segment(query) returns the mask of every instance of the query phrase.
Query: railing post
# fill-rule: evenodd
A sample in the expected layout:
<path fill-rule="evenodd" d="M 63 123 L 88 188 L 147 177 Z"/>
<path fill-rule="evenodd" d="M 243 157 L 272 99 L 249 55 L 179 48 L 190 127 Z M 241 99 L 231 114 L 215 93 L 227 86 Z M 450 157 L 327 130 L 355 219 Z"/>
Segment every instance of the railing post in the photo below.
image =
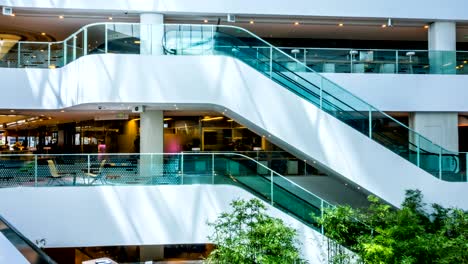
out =
<path fill-rule="evenodd" d="M 154 183 L 154 179 L 153 177 L 154 173 L 152 172 L 154 172 L 153 168 L 154 170 L 153 163 L 154 165 L 153 157 L 153 153 L 151 153 L 150 156 L 150 171 L 149 171 L 151 178 L 151 185 L 155 184 Z M 160 175 L 164 176 L 164 165 L 163 163 L 164 157 L 162 157 L 162 162 L 161 166 L 163 167 L 162 170 L 162 174 Z M 141 161 L 141 158 L 140 159 Z"/>
<path fill-rule="evenodd" d="M 304 49 L 304 65 L 307 66 L 306 61 L 307 63 L 307 56 L 306 58 L 307 50 L 308 49 Z"/>
<path fill-rule="evenodd" d="M 105 23 L 105 31 L 104 38 L 105 36 L 104 43 L 105 43 L 104 52 L 106 55 L 108 52 L 108 23 Z"/>
<path fill-rule="evenodd" d="M 47 50 L 48 55 L 47 59 L 48 67 L 50 66 L 51 50 L 51 43 L 48 43 L 48 52 Z"/>
<path fill-rule="evenodd" d="M 37 154 L 35 154 L 34 157 L 34 186 L 37 187 L 38 170 L 38 165 Z"/>
<path fill-rule="evenodd" d="M 323 82 L 324 78 L 322 76 L 320 79 L 320 86 L 319 97 L 319 101 L 320 109 L 322 109 L 323 105 L 323 90 L 324 80 Z"/>
<path fill-rule="evenodd" d="M 87 157 L 87 169 L 88 175 L 91 171 L 90 170 L 90 163 L 91 165 L 90 160 L 90 154 L 88 154 Z"/>
<path fill-rule="evenodd" d="M 271 205 L 274 205 L 274 197 L 273 188 L 274 190 L 273 181 L 273 172 L 271 169 L 270 180 L 271 186 L 270 190 L 271 194 Z"/>
<path fill-rule="evenodd" d="M 82 42 L 83 48 L 83 56 L 86 56 L 88 51 L 87 49 L 88 47 L 87 45 L 88 41 L 87 37 L 88 37 L 87 33 L 87 29 L 86 26 L 83 30 L 83 44 Z"/>
<path fill-rule="evenodd" d="M 442 179 L 442 148 L 440 145 L 439 150 L 439 179 Z"/>
<path fill-rule="evenodd" d="M 369 125 L 369 138 L 373 139 L 372 138 L 372 108 L 370 105 L 369 112 L 369 119 L 368 117 Z"/>
<path fill-rule="evenodd" d="M 270 73 L 269 75 L 271 80 L 272 77 L 273 63 L 272 59 L 273 55 L 273 47 L 270 47 Z"/>
<path fill-rule="evenodd" d="M 416 134 L 416 151 L 417 155 L 416 160 L 416 164 L 419 168 L 420 166 L 420 135 L 418 134 Z"/>
<path fill-rule="evenodd" d="M 17 62 L 17 66 L 20 67 L 21 61 L 21 42 L 18 42 L 18 47 Z"/>
<path fill-rule="evenodd" d="M 321 200 L 321 206 L 320 204 L 321 210 L 321 217 L 323 220 L 324 212 L 324 202 L 325 201 Z M 323 236 L 324 232 L 324 228 L 322 223 L 321 228 L 321 233 Z"/>
<path fill-rule="evenodd" d="M 466 180 L 468 183 L 468 153 L 465 153 L 465 158 L 466 170 L 465 172 Z"/>
<path fill-rule="evenodd" d="M 67 49 L 68 49 L 67 45 L 67 41 L 66 39 L 63 43 L 63 54 L 64 58 L 63 61 L 63 65 L 61 66 L 65 66 L 67 63 Z"/>
<path fill-rule="evenodd" d="M 216 183 L 215 182 L 215 172 L 214 165 L 215 155 L 216 154 L 212 153 L 212 184 Z"/>
<path fill-rule="evenodd" d="M 73 41 L 73 61 L 77 60 L 76 59 L 77 52 L 76 51 L 77 47 L 76 46 L 76 41 L 77 37 L 76 35 L 72 37 Z"/>
<path fill-rule="evenodd" d="M 399 59 L 398 50 L 395 51 L 396 55 L 395 53 L 396 59 L 396 64 L 395 62 L 396 67 L 395 69 L 395 73 L 399 73 L 399 67 L 398 69 L 399 65 Z"/>
<path fill-rule="evenodd" d="M 184 182 L 184 152 L 181 152 L 181 184 L 185 183 Z"/>

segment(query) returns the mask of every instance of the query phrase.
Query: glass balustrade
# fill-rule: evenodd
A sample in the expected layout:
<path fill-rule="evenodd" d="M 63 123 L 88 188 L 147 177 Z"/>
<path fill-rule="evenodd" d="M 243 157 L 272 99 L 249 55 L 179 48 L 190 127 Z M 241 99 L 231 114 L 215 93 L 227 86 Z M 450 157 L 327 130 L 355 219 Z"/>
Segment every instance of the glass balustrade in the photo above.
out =
<path fill-rule="evenodd" d="M 169 55 L 222 55 L 234 57 L 244 62 L 269 78 L 330 114 L 399 155 L 442 180 L 455 181 L 466 181 L 466 154 L 450 152 L 433 143 L 391 117 L 368 104 L 341 87 L 316 72 L 376 73 L 443 74 L 464 74 L 468 58 L 468 52 L 438 51 L 423 51 L 339 49 L 283 48 L 274 47 L 251 33 L 241 28 L 231 26 L 166 24 L 163 29 L 159 26 L 144 25 L 127 23 L 99 23 L 86 26 L 61 42 L 42 43 L 32 42 L 17 42 L 0 59 L 0 67 L 15 67 L 54 68 L 61 67 L 85 55 L 110 53 L 139 54 L 143 50 L 147 52 L 162 46 L 162 53 Z M 383 123 L 389 121 L 399 124 L 393 133 L 384 132 L 381 128 Z M 162 33 L 163 37 L 155 38 Z"/>
<path fill-rule="evenodd" d="M 228 184 L 240 187 L 314 228 L 319 228 L 311 214 L 320 216 L 323 207 L 332 206 L 325 201 L 294 183 L 255 159 L 240 153 L 202 153 L 152 154 L 75 154 L 25 155 L 13 154 L 0 156 L 0 187 L 42 187 L 67 186 L 120 185 L 179 185 L 202 184 Z M 275 163 L 281 158 L 284 153 L 278 155 L 271 153 L 269 158 L 264 155 L 250 153 L 260 159 Z"/>

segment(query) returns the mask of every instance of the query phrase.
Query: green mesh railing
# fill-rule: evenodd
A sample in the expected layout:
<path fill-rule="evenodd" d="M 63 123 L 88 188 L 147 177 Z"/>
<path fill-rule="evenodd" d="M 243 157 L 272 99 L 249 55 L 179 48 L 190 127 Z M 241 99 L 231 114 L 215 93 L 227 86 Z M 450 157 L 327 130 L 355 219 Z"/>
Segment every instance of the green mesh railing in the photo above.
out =
<path fill-rule="evenodd" d="M 298 53 L 286 52 L 269 44 L 245 29 L 231 26 L 205 25 L 148 25 L 125 23 L 99 23 L 86 26 L 61 42 L 17 42 L 7 53 L 0 56 L 0 67 L 13 67 L 60 68 L 84 55 L 113 53 L 126 54 L 154 54 L 157 48 L 162 53 L 176 55 L 225 55 L 234 57 L 244 62 L 269 78 L 352 127 L 368 137 L 441 180 L 450 181 L 467 181 L 467 153 L 449 151 L 434 143 L 383 112 L 377 109 L 316 72 L 299 60 Z M 453 52 L 431 51 L 433 55 L 429 53 L 428 58 L 433 57 L 438 63 L 453 59 Z M 398 124 L 394 131 L 390 133 L 384 129 L 384 125 L 390 122 Z M 355 52 L 350 52 L 350 72 L 355 72 L 354 67 L 359 67 L 354 64 Z M 404 54 L 409 57 L 416 55 Z"/>

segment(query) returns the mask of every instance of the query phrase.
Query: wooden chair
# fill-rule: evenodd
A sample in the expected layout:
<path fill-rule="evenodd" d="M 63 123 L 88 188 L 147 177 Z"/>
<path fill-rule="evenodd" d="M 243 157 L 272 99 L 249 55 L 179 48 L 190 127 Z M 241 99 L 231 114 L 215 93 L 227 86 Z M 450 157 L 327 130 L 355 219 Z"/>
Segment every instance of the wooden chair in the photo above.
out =
<path fill-rule="evenodd" d="M 100 164 L 99 171 L 98 169 L 97 173 L 93 173 L 89 172 L 90 173 L 85 173 L 85 175 L 92 178 L 92 181 L 89 182 L 90 185 L 97 181 L 100 181 L 101 183 L 101 184 L 105 185 L 107 184 L 104 173 L 103 174 L 104 167 L 106 163 L 106 159 L 103 159 Z"/>

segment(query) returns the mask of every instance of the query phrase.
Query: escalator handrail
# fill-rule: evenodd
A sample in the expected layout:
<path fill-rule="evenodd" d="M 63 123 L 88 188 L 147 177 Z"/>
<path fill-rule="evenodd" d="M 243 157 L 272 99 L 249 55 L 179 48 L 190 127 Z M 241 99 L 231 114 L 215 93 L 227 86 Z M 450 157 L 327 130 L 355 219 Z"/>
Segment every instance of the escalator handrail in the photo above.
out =
<path fill-rule="evenodd" d="M 228 38 L 233 39 L 240 43 L 245 44 L 245 46 L 239 46 L 232 42 L 230 46 L 224 46 L 227 47 L 233 47 L 246 56 L 263 64 L 268 63 L 252 56 L 249 53 L 245 52 L 238 47 L 250 47 L 241 40 L 229 34 L 222 32 L 218 32 L 216 33 Z M 280 71 L 273 71 L 277 74 L 288 80 L 293 83 L 297 86 L 302 90 L 315 97 L 318 98 L 318 95 L 314 92 Z M 292 71 L 287 68 L 280 63 L 273 60 L 271 62 L 289 72 L 302 80 L 307 83 L 318 89 L 320 89 L 319 87 L 301 76 L 296 74 Z M 362 113 L 333 95 L 326 91 L 322 91 L 334 99 L 355 112 L 361 114 L 365 118 L 369 118 Z M 387 141 L 391 145 L 386 147 L 391 150 L 395 148 L 390 148 L 390 146 L 395 145 L 398 147 L 397 141 L 391 138 L 384 134 L 379 134 L 379 136 Z M 336 104 L 331 103 L 327 98 L 321 99 L 325 102 L 330 102 L 329 104 L 339 111 L 346 113 L 349 112 L 342 109 Z M 175 29 L 170 31 L 165 31 L 163 38 L 163 46 L 166 51 L 166 35 L 172 32 L 177 32 Z M 211 40 L 199 41 L 190 46 L 190 48 L 194 46 L 203 45 L 213 40 L 212 38 Z M 439 156 L 439 153 L 433 153 L 424 149 L 420 147 L 420 152 L 425 152 L 429 155 Z M 456 154 L 450 154 L 448 153 L 443 156 L 449 156 L 458 164 L 459 162 L 456 157 Z M 417 148 L 417 145 L 416 145 L 410 141 L 406 142 L 411 146 Z M 261 53 L 262 56 L 268 59 L 271 59 L 265 54 Z M 393 117 L 391 120 L 396 121 Z M 303 96 L 299 94 L 297 95 L 303 97 Z M 457 170 L 458 166 L 454 169 Z"/>

